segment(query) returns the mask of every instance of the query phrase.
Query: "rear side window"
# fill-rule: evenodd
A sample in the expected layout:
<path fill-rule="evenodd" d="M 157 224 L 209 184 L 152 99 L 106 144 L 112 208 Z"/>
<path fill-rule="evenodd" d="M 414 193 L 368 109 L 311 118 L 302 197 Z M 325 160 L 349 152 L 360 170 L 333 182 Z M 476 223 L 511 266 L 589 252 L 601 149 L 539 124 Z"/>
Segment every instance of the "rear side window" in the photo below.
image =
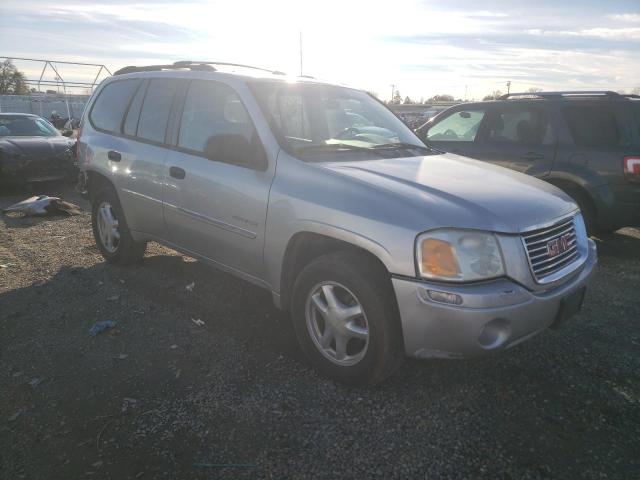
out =
<path fill-rule="evenodd" d="M 143 82 L 139 87 L 128 109 L 123 127 L 123 134 L 132 136 L 136 135 L 141 108 L 145 92 L 146 90 Z"/>
<path fill-rule="evenodd" d="M 126 109 L 139 83 L 139 80 L 133 79 L 112 82 L 103 88 L 94 104 L 90 113 L 90 121 L 96 128 L 111 132 L 120 133 L 120 129 Z"/>
<path fill-rule="evenodd" d="M 138 124 L 137 135 L 140 138 L 156 142 L 163 143 L 165 139 L 165 135 L 173 99 L 177 86 L 177 81 L 172 79 L 153 79 L 150 82 L 146 92 Z"/>
<path fill-rule="evenodd" d="M 572 106 L 564 108 L 564 114 L 570 131 L 575 143 L 580 146 L 593 147 L 611 147 L 627 145 L 630 140 L 624 128 L 617 119 L 615 110 L 610 106 L 604 105 L 597 105 L 589 106 L 586 105 L 582 106 Z"/>
<path fill-rule="evenodd" d="M 519 144 L 530 145 L 538 145 L 542 144 L 546 137 L 550 136 L 549 126 L 547 116 L 545 112 L 537 108 L 510 108 L 507 110 L 497 111 L 492 118 L 486 134 L 487 141 L 491 143 Z"/>
<path fill-rule="evenodd" d="M 486 110 L 463 110 L 465 111 L 455 112 L 434 125 L 427 131 L 427 140 L 432 141 L 447 141 L 470 142 L 475 141 L 480 125 L 486 113 Z"/>

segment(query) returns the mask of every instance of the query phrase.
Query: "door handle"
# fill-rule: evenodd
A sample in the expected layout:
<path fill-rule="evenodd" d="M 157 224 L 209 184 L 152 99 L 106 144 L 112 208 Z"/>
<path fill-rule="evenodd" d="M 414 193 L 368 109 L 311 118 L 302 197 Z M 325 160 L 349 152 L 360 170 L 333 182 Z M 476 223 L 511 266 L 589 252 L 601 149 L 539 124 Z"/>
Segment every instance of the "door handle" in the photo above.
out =
<path fill-rule="evenodd" d="M 171 166 L 169 170 L 170 176 L 177 179 L 184 179 L 186 175 L 186 173 L 184 169 L 178 167 L 172 166 Z"/>
<path fill-rule="evenodd" d="M 121 153 L 116 151 L 112 151 L 114 150 L 108 152 L 108 159 L 112 161 L 117 162 L 121 161 Z"/>
<path fill-rule="evenodd" d="M 533 152 L 529 152 L 525 154 L 521 157 L 525 160 L 537 160 L 544 159 L 544 154 Z"/>

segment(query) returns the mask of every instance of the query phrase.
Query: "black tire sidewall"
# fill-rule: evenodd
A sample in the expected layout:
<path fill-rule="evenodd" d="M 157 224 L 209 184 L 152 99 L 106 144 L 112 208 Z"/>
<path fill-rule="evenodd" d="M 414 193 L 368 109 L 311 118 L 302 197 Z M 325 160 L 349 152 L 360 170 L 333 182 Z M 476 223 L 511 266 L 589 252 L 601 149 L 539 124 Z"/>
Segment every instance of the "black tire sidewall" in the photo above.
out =
<path fill-rule="evenodd" d="M 362 272 L 354 261 L 349 261 L 349 257 L 344 255 L 326 255 L 313 261 L 302 270 L 295 283 L 292 298 L 291 310 L 294 327 L 299 343 L 305 354 L 314 367 L 324 374 L 341 382 L 354 385 L 373 384 L 385 378 L 388 373 L 387 363 L 395 361 L 398 354 L 398 342 L 394 314 L 395 306 L 391 305 L 389 295 L 381 294 L 382 282 L 372 281 L 370 272 Z M 322 355 L 311 338 L 306 323 L 306 299 L 312 288 L 324 281 L 333 281 L 345 286 L 356 296 L 362 307 L 366 316 L 369 330 L 369 343 L 367 351 L 363 359 L 353 366 L 340 366 L 333 363 Z"/>
<path fill-rule="evenodd" d="M 129 232 L 124 215 L 123 211 L 116 193 L 113 188 L 107 187 L 97 192 L 92 201 L 92 228 L 95 241 L 100 252 L 107 262 L 112 263 L 127 263 L 129 260 L 129 256 L 131 249 L 135 248 L 135 244 Z M 98 214 L 98 209 L 104 201 L 109 203 L 114 211 L 118 222 L 118 228 L 120 235 L 119 243 L 115 252 L 109 252 L 104 246 L 100 238 L 97 222 Z"/>

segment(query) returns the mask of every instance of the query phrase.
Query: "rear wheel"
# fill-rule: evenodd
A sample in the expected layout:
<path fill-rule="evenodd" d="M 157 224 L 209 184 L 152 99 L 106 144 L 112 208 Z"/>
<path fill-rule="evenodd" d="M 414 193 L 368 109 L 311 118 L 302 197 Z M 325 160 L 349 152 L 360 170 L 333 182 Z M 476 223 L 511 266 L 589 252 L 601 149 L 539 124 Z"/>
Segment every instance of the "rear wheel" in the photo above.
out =
<path fill-rule="evenodd" d="M 577 203 L 581 211 L 588 235 L 592 235 L 598 231 L 597 222 L 597 214 L 595 206 L 589 196 L 581 190 L 568 186 L 558 186 Z"/>
<path fill-rule="evenodd" d="M 110 263 L 125 265 L 137 262 L 142 258 L 146 249 L 146 242 L 135 242 L 127 226 L 121 206 L 116 193 L 112 187 L 105 187 L 94 195 L 92 202 L 92 227 L 95 240 L 98 247 L 105 260 Z"/>
<path fill-rule="evenodd" d="M 300 273 L 295 283 L 292 299 L 292 316 L 297 337 L 304 352 L 314 367 L 329 377 L 347 384 L 375 384 L 385 379 L 395 371 L 403 359 L 401 335 L 396 305 L 387 280 L 378 269 L 373 266 L 371 260 L 363 255 L 344 252 L 339 252 L 322 256 L 309 263 Z"/>

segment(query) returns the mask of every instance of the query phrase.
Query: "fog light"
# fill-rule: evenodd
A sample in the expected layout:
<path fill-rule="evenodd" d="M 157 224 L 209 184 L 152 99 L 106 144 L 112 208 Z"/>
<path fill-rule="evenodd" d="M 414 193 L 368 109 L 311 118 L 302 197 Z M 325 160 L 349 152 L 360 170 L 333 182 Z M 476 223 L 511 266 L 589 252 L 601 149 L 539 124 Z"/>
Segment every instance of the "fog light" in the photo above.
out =
<path fill-rule="evenodd" d="M 431 290 L 427 290 L 427 295 L 431 300 L 439 303 L 443 303 L 457 305 L 461 305 L 463 302 L 462 297 L 456 294 L 438 291 Z"/>
<path fill-rule="evenodd" d="M 482 348 L 484 348 L 488 350 L 500 347 L 507 341 L 511 333 L 510 321 L 503 319 L 494 319 L 484 325 L 478 338 L 478 342 Z"/>

